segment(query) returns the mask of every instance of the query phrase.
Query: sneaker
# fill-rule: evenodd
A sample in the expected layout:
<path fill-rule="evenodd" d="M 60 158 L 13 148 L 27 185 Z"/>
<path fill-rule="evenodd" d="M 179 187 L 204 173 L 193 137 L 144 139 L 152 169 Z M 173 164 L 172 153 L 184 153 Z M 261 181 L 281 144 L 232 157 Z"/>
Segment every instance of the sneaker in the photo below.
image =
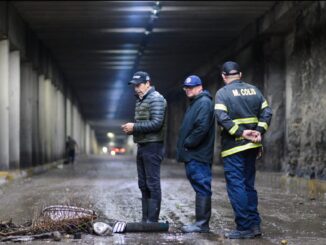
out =
<path fill-rule="evenodd" d="M 255 237 L 262 236 L 262 233 L 259 225 L 254 225 L 256 226 L 252 226 L 251 229 L 254 234 Z"/>
<path fill-rule="evenodd" d="M 244 231 L 237 230 L 233 230 L 229 232 L 224 234 L 225 238 L 232 239 L 245 239 L 254 238 L 255 236 L 252 230 L 242 230 Z"/>

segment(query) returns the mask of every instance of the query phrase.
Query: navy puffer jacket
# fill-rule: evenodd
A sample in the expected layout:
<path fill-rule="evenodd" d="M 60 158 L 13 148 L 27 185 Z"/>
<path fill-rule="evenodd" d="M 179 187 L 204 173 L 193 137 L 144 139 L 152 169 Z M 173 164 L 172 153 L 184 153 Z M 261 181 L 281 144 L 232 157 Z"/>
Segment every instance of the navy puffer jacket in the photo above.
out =
<path fill-rule="evenodd" d="M 214 108 L 213 104 L 212 97 L 209 92 L 205 90 L 194 98 L 191 102 L 186 112 L 181 126 L 179 130 L 179 134 L 177 146 L 177 160 L 183 162 L 187 162 L 191 160 L 196 160 L 200 162 L 208 163 L 212 163 L 213 157 L 213 152 L 215 136 L 215 123 Z"/>

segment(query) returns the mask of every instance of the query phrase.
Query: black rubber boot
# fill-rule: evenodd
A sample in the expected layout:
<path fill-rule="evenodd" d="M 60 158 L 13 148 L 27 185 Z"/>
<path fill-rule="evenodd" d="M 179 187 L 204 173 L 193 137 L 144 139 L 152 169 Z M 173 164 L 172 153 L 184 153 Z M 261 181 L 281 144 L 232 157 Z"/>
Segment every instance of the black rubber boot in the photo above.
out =
<path fill-rule="evenodd" d="M 146 198 L 142 198 L 142 218 L 141 222 L 147 222 L 148 218 L 148 199 Z"/>
<path fill-rule="evenodd" d="M 209 222 L 211 214 L 211 197 L 205 197 L 197 195 L 196 196 L 196 221 L 194 224 L 186 225 L 181 228 L 183 232 L 188 233 L 193 232 L 197 232 L 202 233 L 209 232 Z"/>
<path fill-rule="evenodd" d="M 148 199 L 148 221 L 149 223 L 154 222 L 158 222 L 160 212 L 161 200 L 152 199 Z"/>

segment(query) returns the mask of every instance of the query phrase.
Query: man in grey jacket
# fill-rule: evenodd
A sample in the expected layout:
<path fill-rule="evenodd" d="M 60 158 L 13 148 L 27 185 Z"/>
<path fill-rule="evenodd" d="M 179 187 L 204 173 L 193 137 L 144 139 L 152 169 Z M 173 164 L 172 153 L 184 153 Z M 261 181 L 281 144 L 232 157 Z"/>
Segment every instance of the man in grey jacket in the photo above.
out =
<path fill-rule="evenodd" d="M 164 144 L 163 144 L 166 125 L 166 111 L 167 103 L 163 96 L 151 86 L 151 80 L 148 73 L 141 71 L 134 73 L 132 80 L 127 84 L 133 84 L 136 94 L 137 99 L 135 109 L 135 122 L 129 122 L 121 126 L 124 133 L 129 135 L 133 134 L 134 142 L 138 144 L 137 159 L 138 184 L 142 195 L 142 222 L 158 222 L 161 203 L 160 167 L 164 152 Z"/>

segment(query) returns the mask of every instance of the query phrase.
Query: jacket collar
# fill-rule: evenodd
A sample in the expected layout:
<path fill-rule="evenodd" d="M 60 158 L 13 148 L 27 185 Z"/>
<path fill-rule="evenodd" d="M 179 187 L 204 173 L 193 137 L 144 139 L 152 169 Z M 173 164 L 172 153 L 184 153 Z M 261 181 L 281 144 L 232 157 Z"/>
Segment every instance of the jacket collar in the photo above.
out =
<path fill-rule="evenodd" d="M 143 100 L 150 94 L 154 92 L 155 92 L 155 87 L 153 86 L 151 86 L 146 93 L 141 99 L 137 94 L 135 95 L 137 99 L 142 100 Z"/>
<path fill-rule="evenodd" d="M 204 96 L 206 96 L 210 98 L 211 100 L 212 98 L 209 92 L 210 91 L 204 90 L 203 90 L 203 91 L 190 100 L 190 104 L 194 103 L 195 101 Z"/>
<path fill-rule="evenodd" d="M 242 82 L 240 79 L 236 79 L 238 80 L 233 80 L 233 81 L 225 85 L 229 85 Z"/>

